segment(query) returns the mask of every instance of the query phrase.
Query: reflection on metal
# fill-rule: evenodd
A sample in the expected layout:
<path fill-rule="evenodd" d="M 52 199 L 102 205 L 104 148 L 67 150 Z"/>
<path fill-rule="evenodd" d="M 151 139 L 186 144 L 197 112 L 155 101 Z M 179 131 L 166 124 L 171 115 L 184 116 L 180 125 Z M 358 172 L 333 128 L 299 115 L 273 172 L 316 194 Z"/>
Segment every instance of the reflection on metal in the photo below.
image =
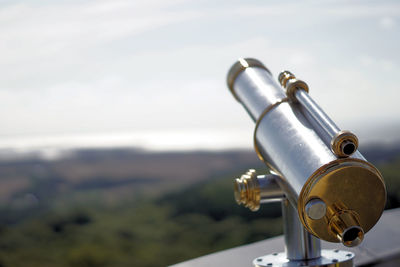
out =
<path fill-rule="evenodd" d="M 234 186 L 235 198 L 238 204 L 243 204 L 253 211 L 258 210 L 263 199 L 265 203 L 278 200 L 282 200 L 282 212 L 284 225 L 285 253 L 275 253 L 259 257 L 253 261 L 253 265 L 257 267 L 278 266 L 340 266 L 342 267 L 353 266 L 354 253 L 336 250 L 332 251 L 325 250 L 321 252 L 320 239 L 310 234 L 304 227 L 299 219 L 297 210 L 284 196 L 282 191 L 276 181 L 282 178 L 278 175 L 272 174 L 261 176 L 257 176 L 255 170 L 251 169 L 239 178 L 235 179 Z M 351 227 L 341 230 L 342 222 L 352 219 L 344 214 L 343 218 L 335 218 L 332 222 L 340 238 L 348 242 L 359 243 L 359 239 L 353 238 L 352 234 L 355 228 Z M 307 204 L 309 214 L 313 217 L 320 217 L 322 212 L 324 217 L 326 212 L 326 207 L 324 202 L 319 199 L 312 199 Z"/>
<path fill-rule="evenodd" d="M 305 208 L 306 213 L 309 218 L 316 220 L 322 219 L 326 214 L 326 204 L 322 200 L 318 198 L 314 198 L 314 199 L 309 200 L 306 205 Z"/>
<path fill-rule="evenodd" d="M 253 261 L 253 265 L 257 267 L 298 267 L 303 266 L 326 267 L 354 267 L 353 262 L 354 254 L 350 252 L 346 251 L 338 250 L 321 250 L 321 257 L 316 258 L 305 261 L 292 261 L 287 259 L 285 253 L 275 253 L 264 256 L 257 258 Z"/>
<path fill-rule="evenodd" d="M 331 257 L 330 251 L 321 255 L 319 238 L 331 242 L 339 242 L 348 247 L 356 246 L 362 242 L 364 236 L 376 223 L 382 214 L 386 198 L 386 191 L 382 176 L 376 168 L 365 160 L 357 150 L 358 138 L 349 131 L 341 131 L 314 101 L 308 96 L 308 85 L 287 71 L 279 74 L 279 80 L 286 92 L 274 81 L 270 72 L 261 62 L 255 59 L 240 59 L 231 69 L 228 75 L 228 86 L 235 97 L 244 107 L 256 124 L 254 135 L 255 149 L 260 159 L 270 167 L 274 174 L 263 176 L 257 176 L 254 170 L 250 170 L 240 178 L 235 180 L 235 197 L 237 202 L 255 211 L 259 209 L 260 204 L 271 200 L 282 199 L 285 235 L 286 254 L 270 255 L 258 258 L 253 262 L 255 266 L 291 266 L 296 263 L 301 266 L 351 266 L 354 254 L 343 252 Z M 374 196 L 374 201 L 370 202 L 370 196 Z"/>
<path fill-rule="evenodd" d="M 355 255 L 353 261 L 356 266 L 399 266 L 400 252 L 400 227 L 396 227 L 400 219 L 400 208 L 396 209 L 386 210 L 377 224 L 365 237 L 361 246 L 345 248 Z M 277 252 L 282 251 L 285 242 L 283 236 L 278 236 L 261 241 L 217 252 L 197 258 L 193 259 L 175 265 L 172 267 L 204 267 L 219 266 L 240 267 L 251 266 L 252 261 L 262 255 L 270 254 L 275 255 L 284 255 Z M 334 253 L 339 253 L 338 244 L 324 241 L 321 241 L 322 250 L 320 255 L 324 256 L 324 250 L 330 250 Z"/>
<path fill-rule="evenodd" d="M 321 136 L 321 132 L 326 132 L 315 120 L 300 101 L 284 101 L 288 97 L 282 87 L 275 82 L 271 74 L 262 63 L 254 59 L 242 59 L 233 65 L 228 75 L 228 83 L 231 90 L 257 124 L 255 135 L 255 148 L 261 159 L 281 178 L 276 180 L 289 201 L 297 208 L 299 218 L 306 230 L 317 237 L 332 242 L 341 242 L 349 247 L 358 242 L 345 242 L 344 236 L 362 240 L 362 235 L 368 232 L 379 219 L 382 213 L 386 198 L 386 191 L 382 176 L 376 168 L 365 160 L 363 156 L 356 150 L 350 157 L 343 158 L 334 153 Z M 306 96 L 310 103 L 310 107 L 319 115 L 319 120 L 336 134 L 339 132 L 336 126 L 308 96 L 305 88 L 293 90 L 297 100 L 298 95 Z M 311 210 L 307 203 L 316 197 L 326 204 L 326 214 L 318 219 L 320 214 L 309 216 Z M 285 79 L 281 79 L 286 87 L 292 84 L 300 87 L 303 83 L 297 82 L 292 74 L 288 74 Z M 339 228 L 335 222 L 345 213 L 350 211 L 355 220 L 342 220 Z M 349 229 L 359 229 L 359 236 L 344 233 Z M 374 201 L 370 202 L 370 196 L 374 196 Z M 257 194 L 252 197 L 257 201 Z M 357 232 L 353 230 L 349 233 Z"/>
<path fill-rule="evenodd" d="M 330 145 L 333 152 L 340 157 L 346 157 L 350 156 L 357 150 L 358 146 L 358 137 L 349 131 L 339 131 L 332 137 Z"/>
<path fill-rule="evenodd" d="M 235 64 L 230 71 L 230 75 L 228 77 L 228 87 L 235 98 L 239 101 L 240 101 L 233 88 L 233 85 L 235 81 L 237 76 L 244 70 L 247 68 L 252 67 L 257 67 L 261 68 L 270 73 L 270 72 L 261 62 L 256 59 L 248 58 L 244 59 L 240 59 L 238 60 L 238 64 Z"/>
<path fill-rule="evenodd" d="M 331 229 L 337 236 L 345 246 L 351 247 L 359 245 L 362 241 L 364 237 L 364 233 L 363 229 L 359 226 L 359 222 L 357 214 L 353 211 L 340 209 L 340 211 L 334 213 L 330 220 L 329 224 Z"/>
<path fill-rule="evenodd" d="M 347 157 L 352 155 L 358 148 L 358 139 L 354 134 L 349 131 L 341 131 L 336 125 L 309 95 L 309 87 L 304 81 L 296 79 L 296 77 L 290 71 L 284 71 L 278 75 L 278 79 L 283 88 L 285 88 L 288 96 L 292 101 L 300 103 L 305 110 L 305 115 L 312 118 L 309 120 L 315 124 L 314 128 L 315 128 L 326 145 L 330 146 L 331 150 L 339 157 Z"/>
<path fill-rule="evenodd" d="M 282 201 L 282 213 L 284 226 L 285 248 L 286 255 L 288 260 L 295 261 L 307 260 L 319 258 L 321 255 L 320 240 L 305 230 L 303 226 L 298 217 L 296 209 L 290 203 L 287 199 Z"/>
<path fill-rule="evenodd" d="M 345 158 L 324 166 L 315 172 L 308 180 L 305 184 L 298 201 L 298 207 L 300 219 L 308 231 L 313 234 L 324 240 L 332 242 L 341 242 L 347 246 L 352 246 L 356 243 L 348 242 L 344 242 L 342 237 L 345 230 L 354 227 L 360 227 L 365 234 L 376 224 L 380 217 L 384 207 L 386 196 L 385 188 L 381 176 L 375 167 L 365 161 L 352 158 Z M 316 220 L 309 218 L 306 213 L 306 205 L 308 201 L 317 197 L 325 202 L 327 209 L 326 215 L 322 219 Z M 344 213 L 351 213 L 353 220 L 342 220 L 340 229 L 336 227 L 332 222 L 337 217 L 342 218 Z M 374 201 L 371 201 L 371 196 L 374 196 Z"/>
<path fill-rule="evenodd" d="M 261 175 L 257 176 L 255 169 L 250 169 L 244 174 L 239 178 L 234 179 L 234 193 L 235 199 L 238 204 L 242 204 L 246 207 L 253 211 L 257 211 L 259 208 L 261 203 L 266 203 L 280 201 L 284 196 L 283 192 L 279 186 L 276 182 L 277 175 L 273 174 L 265 175 Z"/>
<path fill-rule="evenodd" d="M 268 106 L 267 107 L 261 114 L 256 121 L 253 136 L 253 143 L 255 151 L 260 160 L 264 162 L 271 170 L 275 170 L 272 164 L 267 161 L 263 156 L 258 146 L 257 139 L 257 131 L 261 121 L 263 120 L 264 116 L 265 116 L 273 109 L 283 103 L 288 101 L 290 99 L 286 98 L 284 98 Z"/>

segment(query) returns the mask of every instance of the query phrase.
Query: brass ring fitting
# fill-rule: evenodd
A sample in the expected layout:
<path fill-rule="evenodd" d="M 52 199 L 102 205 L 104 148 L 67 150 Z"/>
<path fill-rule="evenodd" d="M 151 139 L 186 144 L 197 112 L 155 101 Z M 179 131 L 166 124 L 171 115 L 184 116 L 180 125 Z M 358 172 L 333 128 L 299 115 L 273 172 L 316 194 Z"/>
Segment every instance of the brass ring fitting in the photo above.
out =
<path fill-rule="evenodd" d="M 235 199 L 238 204 L 242 204 L 246 207 L 253 211 L 257 211 L 260 207 L 260 186 L 258 181 L 256 171 L 253 169 L 249 169 L 247 173 L 243 175 L 239 178 L 235 179 L 234 184 L 234 193 Z"/>
<path fill-rule="evenodd" d="M 286 82 L 286 93 L 289 98 L 293 101 L 297 101 L 295 96 L 296 90 L 300 90 L 299 89 L 303 90 L 308 93 L 309 92 L 309 88 L 307 84 L 304 81 L 296 79 L 297 78 L 292 78 Z"/>
<path fill-rule="evenodd" d="M 280 73 L 278 77 L 278 80 L 282 87 L 286 89 L 286 93 L 289 98 L 293 101 L 295 102 L 296 101 L 295 94 L 296 90 L 301 89 L 307 92 L 308 93 L 309 92 L 309 88 L 307 84 L 303 81 L 298 79 L 297 80 L 295 75 L 289 71 L 285 70 Z"/>
<path fill-rule="evenodd" d="M 253 58 L 239 58 L 237 62 L 232 66 L 228 73 L 227 79 L 227 83 L 228 87 L 235 98 L 236 100 L 240 102 L 240 100 L 236 94 L 233 88 L 234 83 L 237 77 L 242 71 L 246 70 L 246 68 L 255 67 L 261 68 L 265 70 L 270 74 L 272 73 L 258 60 Z"/>
<path fill-rule="evenodd" d="M 286 86 L 287 81 L 291 79 L 296 78 L 294 74 L 289 71 L 285 70 L 286 71 L 282 71 L 278 76 L 278 80 L 282 87 L 285 88 Z"/>
<path fill-rule="evenodd" d="M 288 98 L 284 98 L 280 100 L 271 105 L 268 106 L 261 114 L 257 120 L 253 135 L 253 142 L 255 151 L 259 159 L 266 164 L 269 168 L 278 173 L 279 173 L 269 162 L 265 160 L 261 153 L 257 143 L 257 131 L 260 124 L 262 120 L 266 115 L 268 113 L 274 108 L 285 102 L 288 102 L 289 100 Z"/>
<path fill-rule="evenodd" d="M 357 214 L 353 211 L 347 210 L 339 211 L 332 216 L 329 222 L 329 228 L 345 246 L 350 247 L 356 246 L 360 244 L 363 240 L 364 236 L 364 232 L 360 225 Z"/>
<path fill-rule="evenodd" d="M 348 157 L 350 156 L 357 150 L 358 146 L 358 140 L 357 136 L 349 131 L 340 131 L 332 138 L 331 143 L 331 149 L 334 154 L 335 154 L 339 157 Z"/>

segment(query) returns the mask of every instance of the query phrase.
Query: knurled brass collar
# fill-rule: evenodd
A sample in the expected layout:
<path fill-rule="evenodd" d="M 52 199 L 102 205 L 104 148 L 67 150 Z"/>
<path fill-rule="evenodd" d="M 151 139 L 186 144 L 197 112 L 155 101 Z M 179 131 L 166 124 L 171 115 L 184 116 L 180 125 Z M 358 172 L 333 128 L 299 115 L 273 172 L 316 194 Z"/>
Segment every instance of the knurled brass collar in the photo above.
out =
<path fill-rule="evenodd" d="M 237 62 L 231 67 L 228 73 L 227 79 L 227 83 L 228 87 L 235 98 L 236 100 L 240 102 L 240 100 L 237 96 L 233 88 L 233 83 L 234 85 L 235 80 L 240 73 L 250 67 L 256 67 L 264 69 L 269 73 L 271 74 L 271 73 L 259 60 L 252 58 L 239 58 Z"/>
<path fill-rule="evenodd" d="M 241 204 L 253 211 L 257 211 L 260 207 L 260 187 L 257 179 L 257 175 L 255 169 L 251 169 L 243 175 L 241 177 L 234 180 L 234 194 L 236 202 L 240 205 Z"/>
<path fill-rule="evenodd" d="M 278 80 L 279 82 L 283 88 L 286 88 L 286 84 L 288 80 L 295 78 L 296 78 L 294 74 L 289 71 L 285 70 L 286 71 L 282 71 L 278 76 Z"/>
<path fill-rule="evenodd" d="M 301 89 L 308 93 L 309 93 L 309 88 L 307 84 L 304 81 L 297 79 L 295 75 L 289 71 L 285 70 L 280 73 L 278 77 L 278 80 L 282 87 L 286 89 L 286 93 L 289 98 L 293 101 L 297 101 L 295 96 L 296 90 Z"/>
<path fill-rule="evenodd" d="M 287 95 L 292 101 L 297 99 L 296 98 L 295 96 L 296 90 L 297 90 L 301 89 L 308 93 L 309 92 L 309 88 L 307 84 L 304 81 L 296 79 L 297 78 L 292 78 L 288 80 L 285 85 Z"/>

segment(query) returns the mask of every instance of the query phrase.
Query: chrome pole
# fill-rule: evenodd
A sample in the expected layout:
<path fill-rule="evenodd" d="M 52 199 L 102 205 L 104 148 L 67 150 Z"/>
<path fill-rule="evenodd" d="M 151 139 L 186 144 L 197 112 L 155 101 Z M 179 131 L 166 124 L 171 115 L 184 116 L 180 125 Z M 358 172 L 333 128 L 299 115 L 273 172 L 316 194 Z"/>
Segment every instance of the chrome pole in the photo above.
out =
<path fill-rule="evenodd" d="M 297 211 L 286 198 L 282 200 L 282 211 L 284 227 L 285 249 L 287 259 L 292 260 L 308 260 L 318 258 L 321 256 L 321 250 L 320 239 L 319 239 L 312 235 L 307 231 L 304 228 L 298 217 Z"/>
<path fill-rule="evenodd" d="M 353 262 L 354 254 L 348 251 L 334 250 L 321 250 L 320 239 L 310 234 L 303 226 L 300 220 L 296 209 L 285 196 L 277 181 L 283 179 L 278 174 L 272 173 L 265 175 L 258 175 L 254 169 L 250 169 L 239 178 L 234 179 L 235 198 L 238 204 L 242 204 L 254 211 L 258 210 L 261 204 L 279 201 L 281 200 L 285 246 L 285 252 L 274 253 L 259 257 L 253 260 L 254 267 L 296 267 L 300 266 L 319 267 L 353 267 Z M 315 207 L 319 207 L 317 202 L 310 208 L 315 214 Z"/>
<path fill-rule="evenodd" d="M 358 137 L 349 131 L 341 131 L 339 128 L 330 118 L 308 94 L 309 89 L 307 84 L 303 81 L 297 79 L 290 71 L 284 71 L 279 74 L 278 79 L 281 85 L 286 89 L 286 93 L 292 101 L 300 103 L 300 109 L 304 110 L 304 114 L 312 124 L 314 129 L 327 146 L 331 148 L 332 152 L 339 157 L 348 157 L 355 153 L 358 147 Z"/>
<path fill-rule="evenodd" d="M 313 99 L 309 97 L 308 93 L 303 90 L 296 90 L 295 95 L 296 99 L 300 102 L 302 106 L 306 108 L 306 109 L 314 118 L 329 135 L 332 139 L 340 130 L 339 128 L 328 116 L 318 105 Z M 330 139 L 329 142 L 330 144 Z"/>

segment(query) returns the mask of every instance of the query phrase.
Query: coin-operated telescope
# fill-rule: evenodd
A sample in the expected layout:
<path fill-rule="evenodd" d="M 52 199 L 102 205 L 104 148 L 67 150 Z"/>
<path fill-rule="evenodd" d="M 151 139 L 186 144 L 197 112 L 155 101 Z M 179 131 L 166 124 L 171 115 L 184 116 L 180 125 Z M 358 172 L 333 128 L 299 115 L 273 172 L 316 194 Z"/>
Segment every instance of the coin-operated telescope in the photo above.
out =
<path fill-rule="evenodd" d="M 320 239 L 331 242 L 339 242 L 348 247 L 356 246 L 362 242 L 364 236 L 378 221 L 383 211 L 386 198 L 386 191 L 383 179 L 379 171 L 363 157 L 358 150 L 358 139 L 352 132 L 340 130 L 308 94 L 309 89 L 306 83 L 298 79 L 288 71 L 283 72 L 278 76 L 279 86 L 273 79 L 270 71 L 259 60 L 248 58 L 238 60 L 231 68 L 228 74 L 228 86 L 233 95 L 243 106 L 255 122 L 254 145 L 257 155 L 270 169 L 272 173 L 265 175 L 257 175 L 254 170 L 250 170 L 239 178 L 235 179 L 235 197 L 237 202 L 246 206 L 255 212 L 261 204 L 277 200 L 282 202 L 285 238 L 285 252 L 258 257 L 252 263 L 257 266 L 353 266 L 354 253 L 338 250 L 320 250 Z"/>

